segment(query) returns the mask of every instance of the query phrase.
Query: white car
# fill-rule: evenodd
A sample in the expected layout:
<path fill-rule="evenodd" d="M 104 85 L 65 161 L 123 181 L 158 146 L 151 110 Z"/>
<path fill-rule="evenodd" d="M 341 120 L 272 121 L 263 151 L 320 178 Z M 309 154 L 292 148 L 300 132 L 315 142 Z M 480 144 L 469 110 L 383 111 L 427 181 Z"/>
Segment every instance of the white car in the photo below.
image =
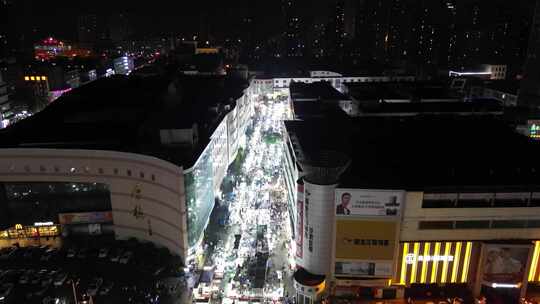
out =
<path fill-rule="evenodd" d="M 133 254 L 134 253 L 130 251 L 126 251 L 128 252 L 125 252 L 119 260 L 119 263 L 123 264 L 127 264 L 130 260 Z"/>
<path fill-rule="evenodd" d="M 10 294 L 14 286 L 15 285 L 11 283 L 7 283 L 0 286 L 0 301 L 4 301 Z"/>

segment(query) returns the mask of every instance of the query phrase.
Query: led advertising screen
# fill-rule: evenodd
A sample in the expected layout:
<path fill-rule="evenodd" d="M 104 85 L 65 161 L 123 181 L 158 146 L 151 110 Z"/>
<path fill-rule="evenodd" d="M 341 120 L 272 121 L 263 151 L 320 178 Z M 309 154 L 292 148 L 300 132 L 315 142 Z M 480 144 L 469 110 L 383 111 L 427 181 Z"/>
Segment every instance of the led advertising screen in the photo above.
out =
<path fill-rule="evenodd" d="M 400 215 L 401 210 L 404 199 L 404 191 L 396 190 L 374 190 L 352 189 L 336 189 L 335 194 L 335 205 L 336 215 L 341 217 L 348 216 L 373 216 L 396 217 Z"/>
<path fill-rule="evenodd" d="M 502 245 L 498 244 L 496 245 L 486 245 L 484 254 L 483 275 L 483 280 L 484 284 L 492 285 L 497 284 L 517 284 L 523 281 L 524 275 L 526 268 L 529 254 L 530 246 Z"/>

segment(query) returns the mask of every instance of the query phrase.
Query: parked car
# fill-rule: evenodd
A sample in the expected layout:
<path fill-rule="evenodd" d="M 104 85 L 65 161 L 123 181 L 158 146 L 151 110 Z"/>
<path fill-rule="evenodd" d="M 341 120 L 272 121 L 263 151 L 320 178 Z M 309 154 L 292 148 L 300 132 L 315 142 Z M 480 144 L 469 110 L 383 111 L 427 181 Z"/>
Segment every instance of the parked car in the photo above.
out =
<path fill-rule="evenodd" d="M 35 296 L 42 296 L 48 291 L 49 287 L 50 286 L 43 286 L 35 292 L 34 293 Z"/>
<path fill-rule="evenodd" d="M 23 258 L 27 259 L 31 259 L 33 257 L 35 249 L 34 247 L 26 247 L 24 251 Z"/>
<path fill-rule="evenodd" d="M 8 298 L 12 291 L 14 286 L 15 285 L 11 283 L 7 283 L 0 286 L 0 301 L 4 301 Z"/>
<path fill-rule="evenodd" d="M 45 253 L 41 256 L 40 260 L 43 261 L 49 261 L 53 256 L 57 254 L 58 250 L 53 248 L 50 248 L 45 251 Z"/>
<path fill-rule="evenodd" d="M 106 282 L 101 288 L 99 292 L 99 295 L 106 295 L 111 291 L 114 286 L 114 282 L 110 281 Z"/>
<path fill-rule="evenodd" d="M 101 278 L 95 278 L 89 285 L 86 293 L 90 296 L 94 296 L 97 294 L 98 290 L 101 286 L 103 282 L 103 279 Z"/>
<path fill-rule="evenodd" d="M 30 283 L 36 285 L 34 284 L 38 284 L 41 281 L 42 277 L 39 273 L 34 275 L 31 278 Z"/>
<path fill-rule="evenodd" d="M 0 259 L 4 260 L 10 258 L 16 253 L 17 249 L 16 247 L 9 247 L 5 248 L 4 247 L 1 251 L 0 249 Z"/>
<path fill-rule="evenodd" d="M 118 262 L 122 254 L 122 250 L 120 249 L 115 252 L 116 253 L 111 254 L 110 259 L 111 262 Z"/>
<path fill-rule="evenodd" d="M 87 254 L 87 250 L 88 251 L 86 248 L 82 248 L 84 249 L 81 249 L 77 255 L 77 256 L 79 259 L 83 259 L 86 258 Z"/>
<path fill-rule="evenodd" d="M 72 248 L 71 247 L 68 251 L 66 256 L 68 257 L 66 258 L 74 258 L 77 254 L 77 253 L 76 249 Z"/>
<path fill-rule="evenodd" d="M 106 258 L 109 252 L 109 249 L 104 247 L 103 249 L 102 247 L 99 251 L 98 257 L 101 258 Z"/>
<path fill-rule="evenodd" d="M 53 280 L 51 276 L 47 276 L 41 281 L 41 285 L 43 286 L 47 286 L 51 285 L 51 284 Z"/>
<path fill-rule="evenodd" d="M 55 298 L 48 296 L 44 298 L 43 297 L 42 304 L 59 304 L 60 302 L 60 298 Z"/>
<path fill-rule="evenodd" d="M 33 270 L 29 270 L 21 275 L 18 281 L 20 285 L 21 284 L 28 284 L 30 281 L 34 273 Z"/>
<path fill-rule="evenodd" d="M 54 280 L 54 286 L 56 286 L 58 287 L 63 285 L 67 278 L 67 274 L 63 272 L 57 274 Z"/>
<path fill-rule="evenodd" d="M 120 257 L 119 263 L 124 264 L 130 263 L 128 262 L 130 261 L 133 254 L 133 252 L 129 251 L 128 251 L 124 253 L 121 258 Z"/>

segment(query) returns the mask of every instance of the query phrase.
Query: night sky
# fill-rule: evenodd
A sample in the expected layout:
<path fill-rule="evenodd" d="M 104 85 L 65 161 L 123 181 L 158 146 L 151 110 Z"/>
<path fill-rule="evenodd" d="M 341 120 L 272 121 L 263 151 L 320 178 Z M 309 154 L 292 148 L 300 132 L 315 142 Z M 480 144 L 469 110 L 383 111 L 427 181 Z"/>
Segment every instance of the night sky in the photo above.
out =
<path fill-rule="evenodd" d="M 134 32 L 139 36 L 174 33 L 190 35 L 199 30 L 201 22 L 208 24 L 214 34 L 222 36 L 233 35 L 239 31 L 239 24 L 242 19 L 248 17 L 252 18 L 255 22 L 254 29 L 269 32 L 277 29 L 276 25 L 280 16 L 281 1 L 249 1 L 245 0 L 235 1 L 210 0 L 204 1 L 169 1 L 163 0 L 141 1 L 112 0 L 76 1 L 59 0 L 53 1 L 13 0 L 14 9 L 8 18 L 16 16 L 21 22 L 36 29 L 38 36 L 55 35 L 65 39 L 76 39 L 76 30 L 77 16 L 84 14 L 110 15 L 117 13 L 127 13 L 131 16 Z"/>

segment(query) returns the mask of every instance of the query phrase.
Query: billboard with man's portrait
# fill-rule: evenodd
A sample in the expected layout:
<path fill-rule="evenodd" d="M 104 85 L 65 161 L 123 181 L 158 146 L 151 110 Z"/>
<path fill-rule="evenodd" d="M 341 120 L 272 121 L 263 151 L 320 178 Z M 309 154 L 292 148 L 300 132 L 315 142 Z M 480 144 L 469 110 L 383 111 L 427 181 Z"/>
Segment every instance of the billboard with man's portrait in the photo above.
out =
<path fill-rule="evenodd" d="M 405 192 L 401 190 L 389 190 L 355 189 L 345 189 L 341 188 L 335 190 L 335 208 L 337 216 L 371 216 L 396 217 L 400 215 L 404 199 Z"/>

